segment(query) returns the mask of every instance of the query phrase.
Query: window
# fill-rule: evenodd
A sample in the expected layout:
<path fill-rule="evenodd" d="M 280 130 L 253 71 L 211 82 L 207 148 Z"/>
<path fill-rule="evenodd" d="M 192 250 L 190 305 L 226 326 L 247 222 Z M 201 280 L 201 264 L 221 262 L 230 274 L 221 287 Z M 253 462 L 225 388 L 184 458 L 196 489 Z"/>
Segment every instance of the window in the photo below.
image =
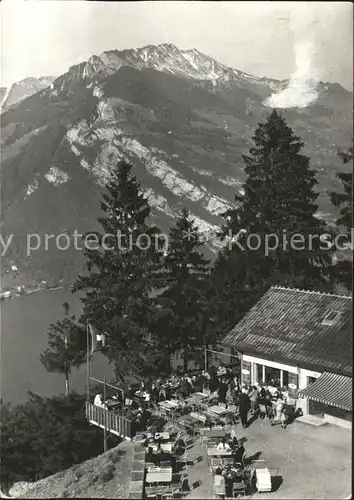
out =
<path fill-rule="evenodd" d="M 242 383 L 244 383 L 248 385 L 251 383 L 251 364 L 250 362 L 242 361 L 241 368 L 241 379 Z"/>
<path fill-rule="evenodd" d="M 329 325 L 330 325 L 334 324 L 337 319 L 339 318 L 340 314 L 340 312 L 336 311 L 330 311 L 325 317 L 323 321 L 322 320 L 322 324 Z"/>
<path fill-rule="evenodd" d="M 281 380 L 280 369 L 275 368 L 267 366 L 265 368 L 265 383 L 273 387 L 280 387 L 281 383 Z"/>

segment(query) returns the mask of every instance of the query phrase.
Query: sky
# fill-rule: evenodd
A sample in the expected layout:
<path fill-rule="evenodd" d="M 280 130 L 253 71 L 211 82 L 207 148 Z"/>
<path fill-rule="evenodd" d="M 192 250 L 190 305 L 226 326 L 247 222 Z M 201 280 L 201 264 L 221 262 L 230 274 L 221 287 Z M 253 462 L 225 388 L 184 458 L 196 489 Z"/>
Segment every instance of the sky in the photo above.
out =
<path fill-rule="evenodd" d="M 303 62 L 307 72 L 322 81 L 337 82 L 352 90 L 353 72 L 353 43 L 352 39 L 353 23 L 353 8 L 350 2 L 222 2 L 167 1 L 163 2 L 101 2 L 38 0 L 3 0 L 0 5 L 1 35 L 1 85 L 8 86 L 13 82 L 31 76 L 58 76 L 68 70 L 71 66 L 105 50 L 135 48 L 150 44 L 172 43 L 182 49 L 195 48 L 234 68 L 259 76 L 265 76 L 280 79 L 289 78 L 300 71 L 299 43 L 305 53 Z"/>

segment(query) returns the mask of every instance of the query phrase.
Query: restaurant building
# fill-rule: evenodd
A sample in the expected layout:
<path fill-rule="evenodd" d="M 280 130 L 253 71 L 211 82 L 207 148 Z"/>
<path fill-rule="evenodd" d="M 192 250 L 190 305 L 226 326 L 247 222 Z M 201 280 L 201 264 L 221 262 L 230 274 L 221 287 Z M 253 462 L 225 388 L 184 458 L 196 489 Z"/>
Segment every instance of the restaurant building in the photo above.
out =
<path fill-rule="evenodd" d="M 222 346 L 229 349 L 234 354 L 238 354 L 241 360 L 241 381 L 247 384 L 262 383 L 271 387 L 288 387 L 290 397 L 294 399 L 297 407 L 302 409 L 304 415 L 315 415 L 330 423 L 351 429 L 352 411 L 352 297 L 280 287 L 272 287 L 232 330 L 223 340 Z"/>

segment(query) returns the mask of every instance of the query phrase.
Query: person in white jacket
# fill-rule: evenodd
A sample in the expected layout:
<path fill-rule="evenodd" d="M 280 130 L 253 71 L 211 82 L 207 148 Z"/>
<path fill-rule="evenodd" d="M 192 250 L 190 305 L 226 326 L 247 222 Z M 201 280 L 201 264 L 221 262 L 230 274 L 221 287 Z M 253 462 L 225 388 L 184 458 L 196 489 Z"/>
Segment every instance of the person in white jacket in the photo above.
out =
<path fill-rule="evenodd" d="M 96 395 L 94 401 L 94 405 L 102 408 L 107 409 L 107 407 L 102 400 L 102 394 L 100 393 Z"/>

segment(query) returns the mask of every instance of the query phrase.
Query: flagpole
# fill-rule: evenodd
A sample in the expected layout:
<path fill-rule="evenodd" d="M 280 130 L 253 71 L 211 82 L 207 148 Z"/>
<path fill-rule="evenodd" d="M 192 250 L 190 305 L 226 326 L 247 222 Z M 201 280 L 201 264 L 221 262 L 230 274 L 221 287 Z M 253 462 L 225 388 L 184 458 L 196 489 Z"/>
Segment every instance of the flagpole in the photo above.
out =
<path fill-rule="evenodd" d="M 90 362 L 89 343 L 89 326 L 88 321 L 86 321 L 87 325 L 86 324 L 87 338 L 87 378 L 86 382 L 87 396 L 87 403 L 90 403 Z"/>
<path fill-rule="evenodd" d="M 106 423 L 106 419 L 105 417 L 104 426 L 104 452 L 108 451 L 107 450 L 107 434 Z M 104 400 L 103 398 L 104 404 L 106 401 L 106 372 L 104 372 L 104 395 L 103 393 Z"/>

